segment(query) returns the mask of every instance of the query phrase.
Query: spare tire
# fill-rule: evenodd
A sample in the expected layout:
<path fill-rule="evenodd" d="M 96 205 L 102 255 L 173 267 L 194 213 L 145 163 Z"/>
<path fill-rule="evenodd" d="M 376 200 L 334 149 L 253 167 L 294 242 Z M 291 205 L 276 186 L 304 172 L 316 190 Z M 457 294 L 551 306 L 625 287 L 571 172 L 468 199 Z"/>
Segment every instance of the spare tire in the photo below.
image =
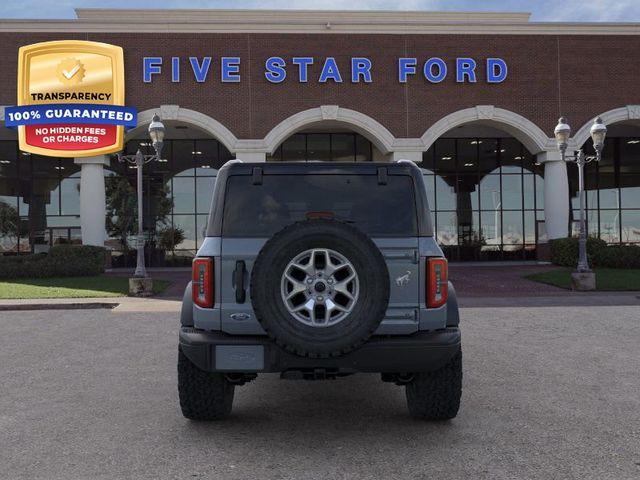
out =
<path fill-rule="evenodd" d="M 385 261 L 378 247 L 363 233 L 352 225 L 332 219 L 312 219 L 290 225 L 273 236 L 262 248 L 252 269 L 250 290 L 253 308 L 257 318 L 268 335 L 281 347 L 300 356 L 319 357 L 337 356 L 353 350 L 364 343 L 378 327 L 387 309 L 389 294 L 389 275 Z"/>

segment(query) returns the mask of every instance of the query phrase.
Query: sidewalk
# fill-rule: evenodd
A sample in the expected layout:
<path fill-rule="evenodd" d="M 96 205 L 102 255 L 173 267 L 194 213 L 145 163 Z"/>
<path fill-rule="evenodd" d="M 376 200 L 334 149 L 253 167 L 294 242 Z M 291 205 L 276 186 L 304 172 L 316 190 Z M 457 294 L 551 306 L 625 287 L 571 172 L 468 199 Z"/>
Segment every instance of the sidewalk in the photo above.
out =
<path fill-rule="evenodd" d="M 18 299 L 4 299 L 0 300 L 0 311 L 53 310 L 84 309 L 100 309 L 111 310 L 117 313 L 124 312 L 179 312 L 181 307 L 181 299 L 171 299 L 159 297 L 146 298 L 128 297 L 109 297 L 105 298 L 79 298 L 49 299 L 30 299 L 26 300 Z"/>
<path fill-rule="evenodd" d="M 587 306 L 640 305 L 640 292 L 573 292 L 553 286 L 534 282 L 523 277 L 528 274 L 551 270 L 558 267 L 531 263 L 517 264 L 450 264 L 450 278 L 456 289 L 460 307 L 465 308 L 492 307 Z M 0 311 L 17 310 L 92 309 L 107 309 L 117 313 L 124 312 L 179 312 L 184 289 L 190 278 L 190 269 L 148 269 L 152 278 L 170 281 L 171 285 L 161 295 L 151 298 L 119 297 L 76 299 L 70 298 L 64 299 L 0 300 Z M 107 272 L 107 275 L 128 276 L 133 272 L 119 270 Z"/>

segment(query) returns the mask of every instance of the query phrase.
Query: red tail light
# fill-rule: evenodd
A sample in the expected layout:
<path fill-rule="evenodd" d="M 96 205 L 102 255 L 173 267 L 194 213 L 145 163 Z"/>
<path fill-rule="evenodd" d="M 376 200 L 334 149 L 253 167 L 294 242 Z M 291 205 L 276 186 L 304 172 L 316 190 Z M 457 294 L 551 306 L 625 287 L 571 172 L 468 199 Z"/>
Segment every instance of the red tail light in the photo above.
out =
<path fill-rule="evenodd" d="M 442 258 L 428 258 L 427 261 L 426 304 L 428 308 L 439 308 L 447 302 L 448 292 L 448 263 L 446 259 Z"/>
<path fill-rule="evenodd" d="M 192 298 L 194 303 L 199 306 L 205 308 L 211 308 L 214 304 L 214 270 L 213 272 L 214 263 L 212 258 L 194 258 L 192 265 Z"/>

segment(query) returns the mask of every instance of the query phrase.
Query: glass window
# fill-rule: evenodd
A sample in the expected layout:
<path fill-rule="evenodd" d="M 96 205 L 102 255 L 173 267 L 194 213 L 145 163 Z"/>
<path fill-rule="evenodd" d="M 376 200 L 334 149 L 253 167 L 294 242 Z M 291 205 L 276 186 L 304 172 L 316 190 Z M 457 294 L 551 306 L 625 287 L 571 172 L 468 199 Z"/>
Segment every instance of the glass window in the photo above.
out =
<path fill-rule="evenodd" d="M 640 210 L 626 210 L 622 212 L 621 220 L 622 232 L 622 242 L 629 243 L 640 243 Z"/>
<path fill-rule="evenodd" d="M 544 178 L 540 175 L 535 175 L 534 178 L 535 178 L 536 200 L 536 208 L 543 210 L 544 208 Z"/>
<path fill-rule="evenodd" d="M 330 134 L 307 134 L 307 160 L 312 161 L 331 161 L 331 138 Z"/>
<path fill-rule="evenodd" d="M 523 179 L 523 199 L 524 203 L 523 205 L 524 209 L 535 209 L 535 175 L 524 175 L 522 181 Z"/>
<path fill-rule="evenodd" d="M 478 203 L 478 176 L 474 174 L 472 175 L 458 175 L 457 180 L 456 208 L 459 210 L 469 210 L 473 209 L 476 210 L 479 208 Z"/>
<path fill-rule="evenodd" d="M 173 209 L 174 213 L 195 213 L 195 178 L 175 177 L 173 180 L 172 190 L 173 194 L 173 201 L 174 205 Z"/>
<path fill-rule="evenodd" d="M 620 170 L 621 176 L 631 173 L 640 174 L 640 138 L 619 138 Z M 605 149 L 606 151 L 610 143 L 608 139 L 605 143 Z"/>
<path fill-rule="evenodd" d="M 476 211 L 460 210 L 457 213 L 459 244 L 462 245 L 469 245 L 478 243 L 480 236 L 480 229 L 479 212 Z"/>
<path fill-rule="evenodd" d="M 195 215 L 173 215 L 173 227 L 183 229 L 185 240 L 175 247 L 176 250 L 185 250 L 196 251 L 196 237 L 197 239 L 196 228 Z"/>
<path fill-rule="evenodd" d="M 535 231 L 536 227 L 536 216 L 534 211 L 524 211 L 524 240 L 525 244 L 536 244 L 536 235 Z"/>
<path fill-rule="evenodd" d="M 423 173 L 423 178 L 425 185 L 427 193 L 428 203 L 429 207 L 432 211 L 432 215 L 435 208 L 435 176 L 426 172 L 431 172 L 427 170 L 423 169 L 424 175 Z"/>
<path fill-rule="evenodd" d="M 420 165 L 423 169 L 427 169 L 433 172 L 434 168 L 434 161 L 435 149 L 433 145 L 426 151 L 428 152 L 423 152 L 422 157 L 422 164 Z"/>
<path fill-rule="evenodd" d="M 312 212 L 330 212 L 335 218 L 347 220 L 370 235 L 417 235 L 417 220 L 413 181 L 410 176 L 398 175 L 390 176 L 386 185 L 379 185 L 375 175 L 358 176 L 352 175 L 310 175 L 293 177 L 289 175 L 265 175 L 261 186 L 251 185 L 251 177 L 235 175 L 229 178 L 227 186 L 227 197 L 234 200 L 225 202 L 223 218 L 223 231 L 226 236 L 270 236 L 290 224 L 304 219 Z"/>
<path fill-rule="evenodd" d="M 435 173 L 442 176 L 454 175 L 457 173 L 456 166 L 456 143 L 454 139 L 439 139 L 435 145 Z"/>
<path fill-rule="evenodd" d="M 640 208 L 640 174 L 627 173 L 623 175 L 622 174 L 620 179 L 621 207 L 624 208 Z"/>
<path fill-rule="evenodd" d="M 21 223 L 17 206 L 17 201 L 16 197 L 2 195 L 0 198 L 0 253 L 13 252 L 18 252 L 18 241 L 21 227 Z M 2 185 L 3 179 L 0 179 L 0 193 L 2 193 Z"/>
<path fill-rule="evenodd" d="M 17 196 L 19 192 L 19 182 L 17 178 L 12 178 L 0 177 L 0 201 L 4 201 L 9 203 L 17 207 Z"/>
<path fill-rule="evenodd" d="M 333 161 L 342 162 L 351 162 L 355 161 L 355 135 L 351 134 L 331 134 L 331 156 Z"/>
<path fill-rule="evenodd" d="M 482 210 L 492 210 L 501 208 L 501 198 L 500 179 L 500 175 L 495 174 L 484 176 L 481 180 L 479 185 L 480 195 L 480 204 Z"/>
<path fill-rule="evenodd" d="M 59 164 L 58 169 L 62 177 L 80 176 L 81 165 L 76 164 L 74 158 L 59 158 Z"/>
<path fill-rule="evenodd" d="M 80 227 L 80 220 L 79 216 L 48 216 L 47 219 L 47 227 Z"/>
<path fill-rule="evenodd" d="M 502 217 L 503 229 L 502 236 L 503 243 L 506 249 L 508 245 L 520 245 L 524 243 L 523 216 L 521 211 L 503 211 Z"/>
<path fill-rule="evenodd" d="M 620 204 L 617 183 L 615 179 L 615 174 L 601 171 L 600 171 L 598 176 L 596 177 L 595 172 L 590 172 L 589 177 L 585 171 L 585 189 L 589 192 L 593 192 L 599 189 L 599 208 L 619 208 Z M 597 208 L 596 204 L 590 202 L 590 208 Z M 596 179 L 597 178 L 597 187 L 596 184 Z"/>
<path fill-rule="evenodd" d="M 455 210 L 457 205 L 455 189 L 441 176 L 435 176 L 435 188 L 436 194 L 435 203 L 437 210 Z M 455 177 L 451 180 L 455 181 Z"/>
<path fill-rule="evenodd" d="M 0 177 L 15 177 L 18 173 L 18 155 L 16 141 L 0 141 Z"/>
<path fill-rule="evenodd" d="M 213 190 L 215 185 L 216 177 L 198 177 L 196 180 L 196 213 L 208 213 L 210 208 L 213 196 Z"/>
<path fill-rule="evenodd" d="M 502 242 L 502 221 L 499 209 L 494 211 L 481 211 L 481 224 L 482 234 L 487 245 L 500 245 Z"/>
<path fill-rule="evenodd" d="M 208 223 L 208 215 L 196 215 L 197 227 L 197 247 L 199 248 L 202 244 L 206 235 L 206 231 Z"/>
<path fill-rule="evenodd" d="M 485 175 L 495 171 L 498 167 L 497 140 L 493 139 L 478 139 L 481 143 L 478 144 L 479 155 L 478 168 L 481 175 Z"/>
<path fill-rule="evenodd" d="M 500 141 L 500 150 L 501 170 L 503 174 L 520 174 L 522 171 L 522 166 L 524 158 L 523 153 L 523 147 L 518 140 L 510 138 L 502 138 Z"/>
<path fill-rule="evenodd" d="M 218 141 L 211 139 L 207 139 L 205 140 L 195 140 L 194 155 L 197 165 L 207 165 L 215 168 L 219 168 Z"/>
<path fill-rule="evenodd" d="M 609 243 L 616 243 L 620 242 L 620 214 L 619 210 L 600 210 L 599 214 L 600 220 L 599 224 L 600 238 Z M 590 226 L 596 222 L 598 218 L 591 218 L 590 216 L 589 221 Z M 595 228 L 590 228 L 590 234 L 597 234 Z"/>
<path fill-rule="evenodd" d="M 282 143 L 282 155 L 283 161 L 306 161 L 306 136 L 302 134 L 294 134 Z"/>
<path fill-rule="evenodd" d="M 502 175 L 502 201 L 503 203 L 502 208 L 506 210 L 520 210 L 523 208 L 522 199 L 522 179 L 521 175 Z"/>
<path fill-rule="evenodd" d="M 457 216 L 456 212 L 443 212 L 439 211 L 436 213 L 437 233 L 437 239 L 440 244 L 444 246 L 451 245 L 458 245 L 458 239 Z"/>
<path fill-rule="evenodd" d="M 367 139 L 361 135 L 356 135 L 356 154 L 355 158 L 357 162 L 364 161 L 373 161 L 372 155 L 374 154 L 372 152 L 373 148 L 371 142 Z"/>
<path fill-rule="evenodd" d="M 486 149 L 487 145 L 483 139 L 459 139 L 456 141 L 457 169 L 458 173 L 474 173 L 478 171 L 478 152 L 479 148 Z"/>
<path fill-rule="evenodd" d="M 196 156 L 195 143 L 193 140 L 172 140 L 171 171 L 177 176 L 193 176 L 195 172 L 194 167 L 194 157 Z"/>
<path fill-rule="evenodd" d="M 61 215 L 80 215 L 80 178 L 65 178 L 60 182 L 61 198 Z"/>
<path fill-rule="evenodd" d="M 30 155 L 32 166 L 32 177 L 58 177 L 60 169 L 59 159 L 57 158 L 48 157 L 37 155 Z"/>

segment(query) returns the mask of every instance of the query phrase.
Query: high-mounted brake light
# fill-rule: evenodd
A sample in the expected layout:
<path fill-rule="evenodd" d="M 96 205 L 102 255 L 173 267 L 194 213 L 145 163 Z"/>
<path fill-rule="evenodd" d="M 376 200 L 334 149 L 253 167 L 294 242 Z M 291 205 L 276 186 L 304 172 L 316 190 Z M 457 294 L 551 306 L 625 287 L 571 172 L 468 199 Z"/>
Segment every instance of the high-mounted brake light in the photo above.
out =
<path fill-rule="evenodd" d="M 444 258 L 427 258 L 426 305 L 429 308 L 439 308 L 447 302 L 448 294 L 448 261 Z"/>
<path fill-rule="evenodd" d="M 203 308 L 211 308 L 214 304 L 214 270 L 213 272 L 214 263 L 212 258 L 194 258 L 192 265 L 192 299 L 195 304 Z"/>

